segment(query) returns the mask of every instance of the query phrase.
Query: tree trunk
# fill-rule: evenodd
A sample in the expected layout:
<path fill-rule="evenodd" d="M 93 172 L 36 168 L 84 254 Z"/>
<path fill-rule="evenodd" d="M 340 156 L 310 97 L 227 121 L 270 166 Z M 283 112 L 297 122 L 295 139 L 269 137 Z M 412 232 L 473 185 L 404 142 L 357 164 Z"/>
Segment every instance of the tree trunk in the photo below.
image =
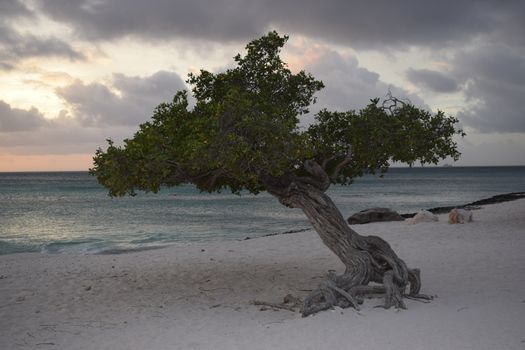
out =
<path fill-rule="evenodd" d="M 329 274 L 327 281 L 323 283 L 306 298 L 302 310 L 303 317 L 335 306 L 347 307 L 351 306 L 357 309 L 365 296 L 382 294 L 385 298 L 384 307 L 405 308 L 403 296 L 428 299 L 428 297 L 419 294 L 420 284 L 419 269 L 408 269 L 405 263 L 395 253 L 387 242 L 376 236 L 362 236 L 350 228 L 333 202 L 324 192 L 315 186 L 300 182 L 294 181 L 287 184 L 286 188 L 275 187 L 275 183 L 267 185 L 269 192 L 278 198 L 281 203 L 289 207 L 302 209 L 325 245 L 336 254 L 346 267 L 345 272 L 341 275 Z M 381 284 L 377 286 L 369 286 L 370 281 Z M 410 286 L 409 294 L 404 293 L 409 284 Z"/>

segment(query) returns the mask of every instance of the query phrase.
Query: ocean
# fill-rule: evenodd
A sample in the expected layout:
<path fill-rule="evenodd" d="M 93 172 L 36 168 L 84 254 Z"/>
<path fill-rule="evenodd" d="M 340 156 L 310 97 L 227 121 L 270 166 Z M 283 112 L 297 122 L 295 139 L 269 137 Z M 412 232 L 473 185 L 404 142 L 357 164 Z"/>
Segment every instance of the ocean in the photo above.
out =
<path fill-rule="evenodd" d="M 107 191 L 97 183 L 96 179 L 85 172 L 32 172 L 28 173 L 0 173 L 0 254 L 27 252 L 55 253 L 80 252 L 93 253 L 142 249 L 184 242 L 236 240 L 307 228 L 309 224 L 301 210 L 287 208 L 279 204 L 276 199 L 266 193 L 255 196 L 247 194 L 238 196 L 227 193 L 210 194 L 200 193 L 191 185 L 163 189 L 157 194 L 141 193 L 134 197 L 114 198 L 107 197 Z M 372 207 L 387 207 L 403 213 L 443 206 L 460 205 L 499 194 L 525 191 L 525 167 L 417 167 L 413 168 L 393 168 L 382 178 L 375 176 L 367 176 L 357 179 L 351 186 L 333 186 L 328 192 L 345 217 L 364 209 Z"/>

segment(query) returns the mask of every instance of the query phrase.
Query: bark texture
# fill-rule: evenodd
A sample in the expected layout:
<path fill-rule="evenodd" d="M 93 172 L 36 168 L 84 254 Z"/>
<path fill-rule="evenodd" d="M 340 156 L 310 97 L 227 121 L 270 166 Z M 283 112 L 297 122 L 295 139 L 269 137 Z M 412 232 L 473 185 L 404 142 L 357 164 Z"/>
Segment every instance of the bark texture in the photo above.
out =
<path fill-rule="evenodd" d="M 324 176 L 320 167 L 316 169 L 316 164 L 308 164 L 309 171 L 316 176 L 309 177 L 308 181 L 291 175 L 278 178 L 265 177 L 265 185 L 269 192 L 276 197 L 283 204 L 289 207 L 302 209 L 325 245 L 342 261 L 346 268 L 342 276 L 329 273 L 328 278 L 306 297 L 301 310 L 303 317 L 336 306 L 344 307 L 351 307 L 358 309 L 364 298 L 379 295 L 384 296 L 383 308 L 406 308 L 403 297 L 430 299 L 426 296 L 419 294 L 421 285 L 419 269 L 409 269 L 403 260 L 399 258 L 387 242 L 379 237 L 375 236 L 361 236 L 348 225 L 330 197 L 324 193 L 330 184 L 329 177 Z M 378 284 L 370 286 L 371 281 Z"/>

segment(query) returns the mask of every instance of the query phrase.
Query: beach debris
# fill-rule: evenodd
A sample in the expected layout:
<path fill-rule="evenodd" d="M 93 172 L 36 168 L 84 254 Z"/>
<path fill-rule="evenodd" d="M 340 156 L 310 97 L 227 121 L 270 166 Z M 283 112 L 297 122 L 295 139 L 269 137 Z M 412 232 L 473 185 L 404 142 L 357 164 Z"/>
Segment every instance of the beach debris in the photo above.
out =
<path fill-rule="evenodd" d="M 298 307 L 302 305 L 302 301 L 300 298 L 296 297 L 291 294 L 287 294 L 283 299 L 283 303 L 294 307 Z"/>
<path fill-rule="evenodd" d="M 369 208 L 356 213 L 351 216 L 347 219 L 348 223 L 352 225 L 355 224 L 364 224 L 372 222 L 398 221 L 403 221 L 404 219 L 400 214 L 393 210 L 388 208 Z"/>
<path fill-rule="evenodd" d="M 280 235 L 290 234 L 303 232 L 308 231 L 309 231 L 313 228 L 300 228 L 298 229 L 294 229 L 281 232 L 277 232 L 266 234 L 259 237 L 268 237 Z M 242 240 L 248 240 L 252 239 L 252 237 L 246 237 Z"/>
<path fill-rule="evenodd" d="M 294 308 L 281 303 L 274 303 L 256 300 L 252 300 L 254 301 L 251 301 L 251 304 L 258 306 L 263 306 L 259 309 L 262 311 L 266 311 L 268 307 L 276 309 L 281 309 L 293 312 L 294 312 L 298 311 Z"/>
<path fill-rule="evenodd" d="M 26 299 L 35 295 L 35 291 L 27 289 L 22 289 L 24 290 L 20 290 L 14 298 L 15 302 L 18 303 L 24 302 Z"/>
<path fill-rule="evenodd" d="M 423 222 L 435 222 L 439 220 L 438 216 L 433 214 L 432 212 L 425 210 L 420 210 L 414 217 L 406 219 L 405 221 L 409 224 L 415 224 Z"/>
<path fill-rule="evenodd" d="M 462 209 L 452 209 L 449 214 L 448 219 L 448 223 L 451 224 L 463 224 L 467 222 L 472 222 L 472 218 L 473 214 L 470 210 Z"/>
<path fill-rule="evenodd" d="M 250 301 L 250 303 L 257 306 L 262 306 L 259 311 L 266 311 L 268 307 L 275 309 L 281 309 L 290 311 L 295 312 L 300 309 L 303 304 L 303 302 L 300 298 L 296 297 L 291 294 L 287 294 L 283 299 L 283 303 L 274 303 L 257 300 Z"/>

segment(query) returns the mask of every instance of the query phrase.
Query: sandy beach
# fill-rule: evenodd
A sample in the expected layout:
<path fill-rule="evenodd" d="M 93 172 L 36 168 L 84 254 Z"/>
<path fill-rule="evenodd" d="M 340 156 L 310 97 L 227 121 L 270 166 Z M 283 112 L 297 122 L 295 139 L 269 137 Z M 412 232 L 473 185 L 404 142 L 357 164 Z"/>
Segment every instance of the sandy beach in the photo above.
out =
<path fill-rule="evenodd" d="M 360 234 L 376 234 L 386 239 L 409 266 L 421 268 L 423 284 L 422 292 L 436 297 L 430 304 L 407 299 L 407 310 L 375 308 L 382 300 L 366 300 L 359 312 L 352 309 L 335 309 L 304 318 L 298 313 L 252 305 L 253 300 L 279 303 L 287 293 L 303 298 L 331 268 L 341 272 L 342 265 L 322 243 L 314 231 L 310 231 L 241 241 L 199 244 L 179 244 L 160 249 L 114 255 L 26 253 L 0 256 L 0 349 L 334 349 L 525 349 L 525 199 L 485 206 L 474 212 L 474 221 L 468 224 L 449 225 L 444 214 L 438 222 L 409 225 L 404 222 L 374 223 L 354 227 Z"/>

